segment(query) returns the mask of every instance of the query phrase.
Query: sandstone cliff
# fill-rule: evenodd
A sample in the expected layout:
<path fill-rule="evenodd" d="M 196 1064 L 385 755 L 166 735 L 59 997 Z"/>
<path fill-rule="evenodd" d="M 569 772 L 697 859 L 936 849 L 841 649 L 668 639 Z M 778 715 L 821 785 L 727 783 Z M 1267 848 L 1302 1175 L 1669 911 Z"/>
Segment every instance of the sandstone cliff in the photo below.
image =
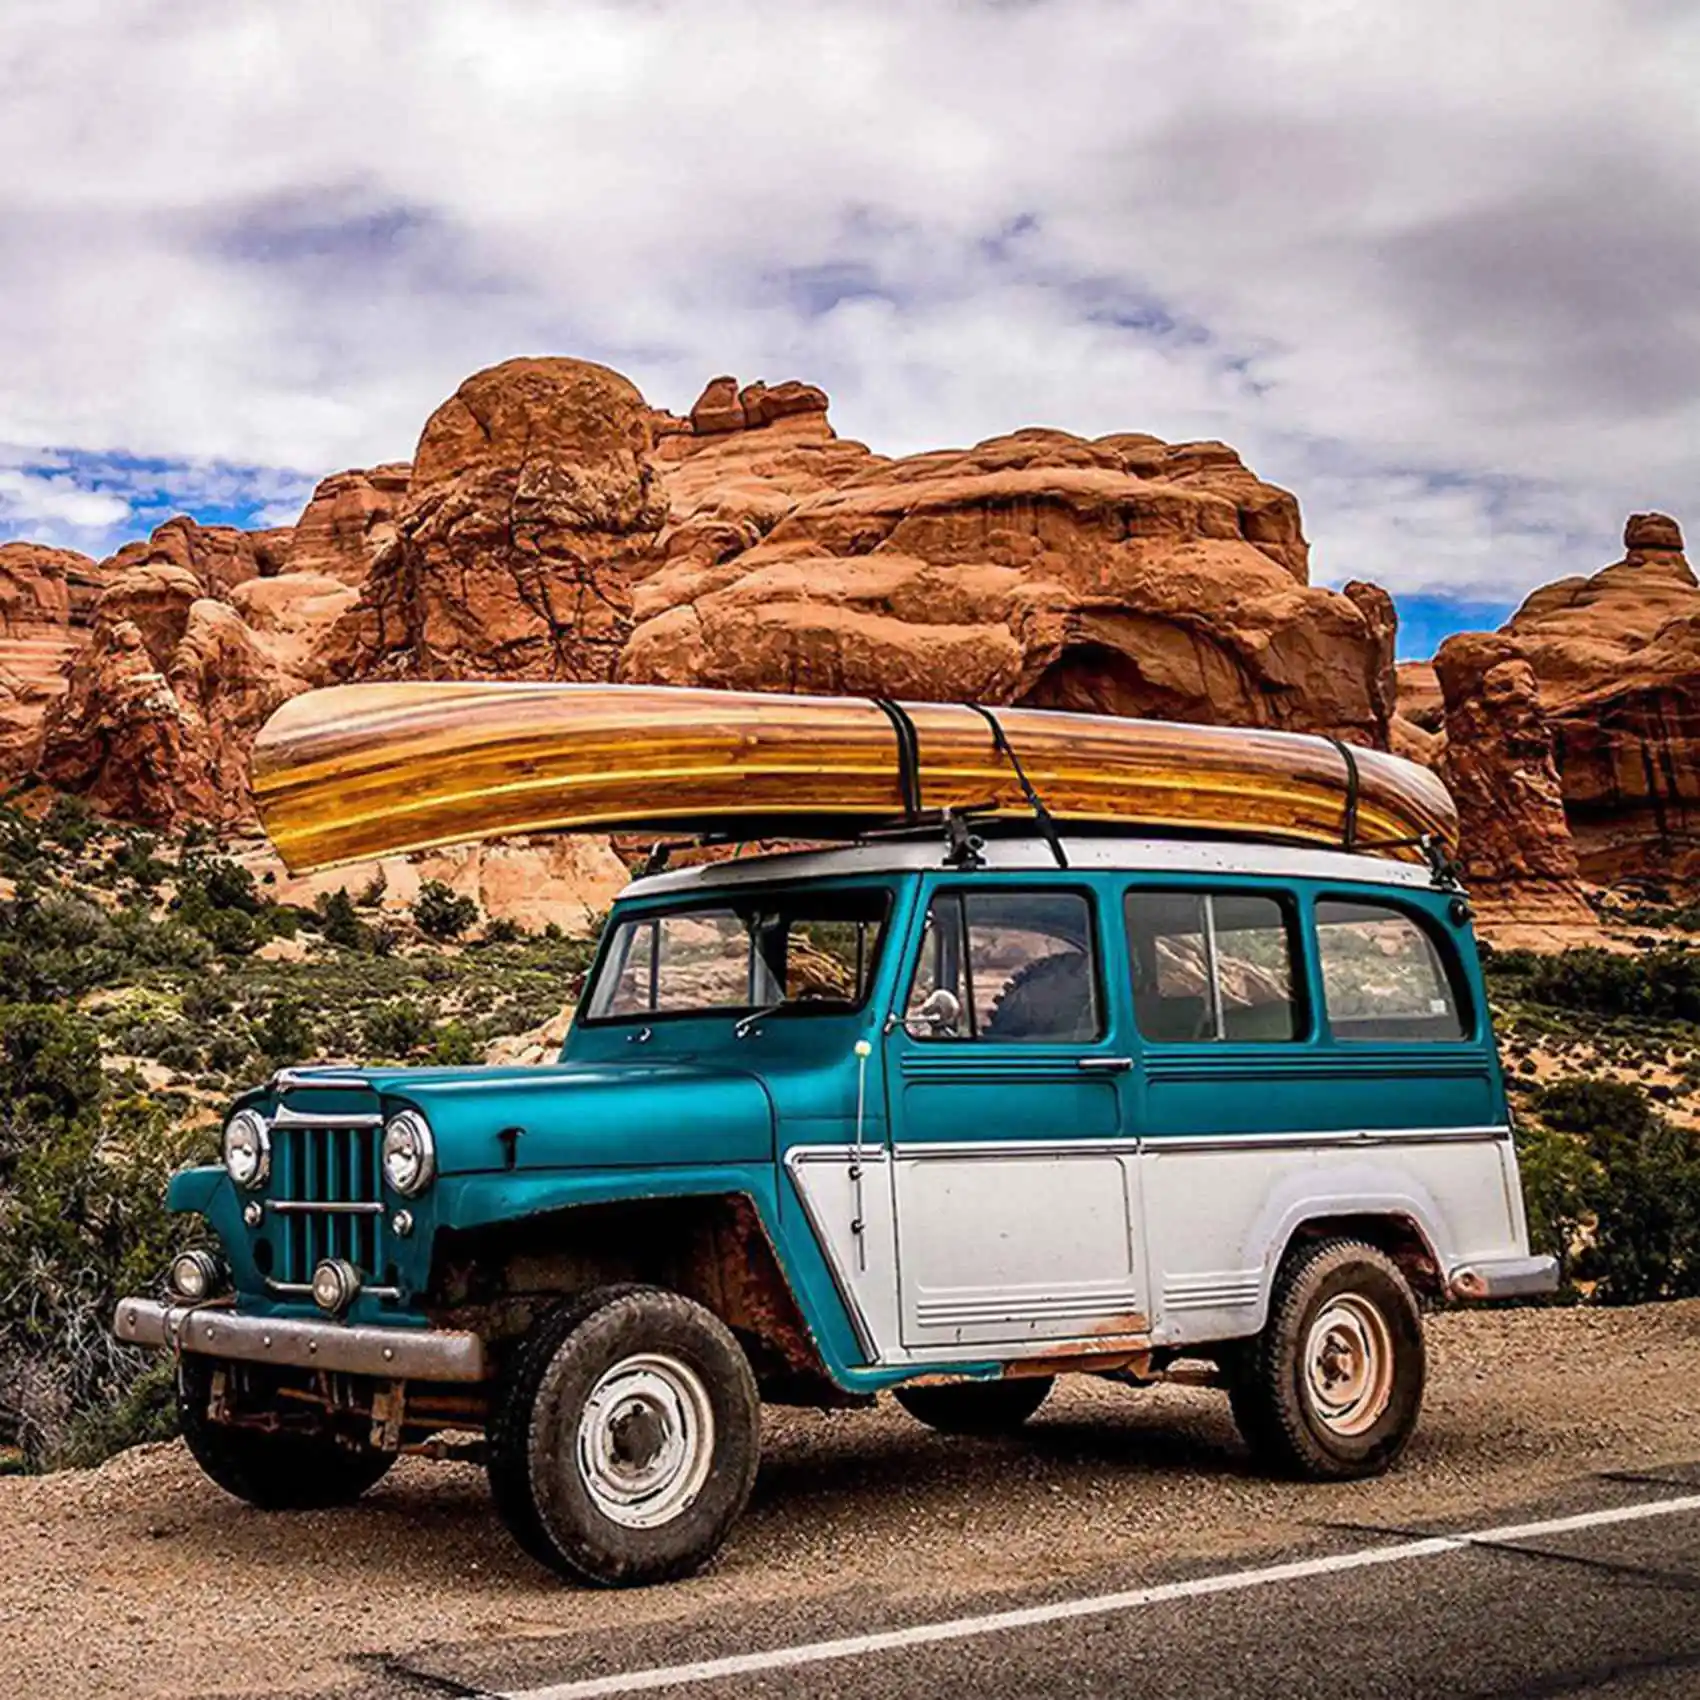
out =
<path fill-rule="evenodd" d="M 42 722 L 49 706 L 64 692 L 66 667 L 86 642 L 103 574 L 93 561 L 79 553 L 28 543 L 0 543 L 0 777 L 28 772 L 40 757 Z"/>
<path fill-rule="evenodd" d="M 1463 634 L 1444 641 L 1432 664 L 1443 703 L 1444 735 L 1438 742 L 1437 764 L 1459 807 L 1465 881 L 1489 917 L 1543 925 L 1588 926 L 1594 919 L 1585 899 L 1554 758 L 1554 741 L 1533 669 L 1517 642 L 1503 635 Z"/>
<path fill-rule="evenodd" d="M 1684 556 L 1678 523 L 1663 514 L 1637 514 L 1625 525 L 1625 558 L 1590 577 L 1561 580 L 1532 594 L 1504 628 L 1529 659 L 1551 722 L 1564 801 L 1582 872 L 1597 883 L 1638 876 L 1690 885 L 1700 879 L 1700 587 Z"/>

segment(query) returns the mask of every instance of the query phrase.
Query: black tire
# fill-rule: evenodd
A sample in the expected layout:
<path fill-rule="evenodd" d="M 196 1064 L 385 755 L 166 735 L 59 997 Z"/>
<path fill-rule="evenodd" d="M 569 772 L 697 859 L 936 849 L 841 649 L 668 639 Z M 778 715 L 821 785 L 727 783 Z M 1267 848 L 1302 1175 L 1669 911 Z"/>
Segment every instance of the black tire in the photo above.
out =
<path fill-rule="evenodd" d="M 387 1474 L 397 1455 L 316 1435 L 243 1428 L 213 1421 L 208 1413 L 214 1365 L 206 1358 L 186 1353 L 180 1361 L 177 1388 L 179 1423 L 189 1451 L 205 1475 L 227 1493 L 259 1509 L 270 1511 L 307 1511 L 350 1505 Z"/>
<path fill-rule="evenodd" d="M 1064 950 L 1041 957 L 1023 967 L 1007 982 L 995 1005 L 985 1030 L 986 1037 L 1012 1040 L 1041 1038 L 1057 1042 L 1085 1041 L 1095 1037 L 1095 1000 L 1090 965 L 1083 951 Z"/>
<path fill-rule="evenodd" d="M 893 1390 L 897 1402 L 914 1418 L 941 1433 L 984 1436 L 1015 1433 L 1038 1411 L 1054 1385 L 1053 1377 L 1035 1376 L 983 1381 L 969 1381 L 927 1386 L 899 1386 Z"/>
<path fill-rule="evenodd" d="M 512 1535 L 527 1554 L 574 1581 L 606 1587 L 652 1584 L 692 1574 L 713 1557 L 748 1500 L 760 1458 L 760 1398 L 748 1360 L 733 1335 L 710 1311 L 679 1295 L 651 1287 L 600 1288 L 565 1303 L 540 1321 L 516 1354 L 500 1386 L 488 1433 L 488 1470 L 495 1506 Z M 652 1496 L 638 1494 L 636 1474 L 690 1424 L 701 1439 L 695 1449 L 681 1441 L 682 1464 Z M 642 1358 L 651 1369 L 624 1369 L 627 1387 L 659 1386 L 676 1396 L 674 1423 L 637 1392 L 622 1400 L 609 1392 L 604 1379 Z M 597 1482 L 580 1453 L 605 1445 L 610 1449 Z M 600 1396 L 610 1416 L 598 1426 L 592 1402 Z M 651 1448 L 647 1458 L 618 1456 L 628 1441 L 635 1450 Z M 616 1505 L 620 1491 L 633 1492 L 634 1504 Z M 658 1519 L 642 1527 L 630 1520 L 652 1515 Z"/>
<path fill-rule="evenodd" d="M 1223 1358 L 1234 1419 L 1256 1460 L 1280 1473 L 1316 1481 L 1361 1479 L 1383 1473 L 1397 1461 L 1414 1432 L 1423 1400 L 1426 1364 L 1420 1309 L 1405 1276 L 1385 1254 L 1365 1242 L 1330 1238 L 1291 1251 L 1278 1274 L 1265 1330 Z M 1321 1336 L 1321 1351 L 1314 1336 L 1324 1319 L 1331 1324 Z M 1368 1353 L 1353 1348 L 1353 1341 L 1370 1343 Z"/>

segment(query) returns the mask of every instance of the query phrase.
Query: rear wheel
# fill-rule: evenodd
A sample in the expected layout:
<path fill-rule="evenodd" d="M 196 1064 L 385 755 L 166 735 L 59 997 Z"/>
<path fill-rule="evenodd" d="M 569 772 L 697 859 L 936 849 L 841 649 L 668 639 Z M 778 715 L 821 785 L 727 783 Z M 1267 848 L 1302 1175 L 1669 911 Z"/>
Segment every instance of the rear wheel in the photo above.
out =
<path fill-rule="evenodd" d="M 732 1335 L 708 1310 L 678 1295 L 648 1287 L 600 1288 L 563 1306 L 539 1323 L 503 1382 L 489 1433 L 489 1474 L 497 1508 L 516 1539 L 532 1556 L 572 1579 L 605 1586 L 634 1585 L 678 1578 L 697 1570 L 713 1556 L 750 1496 L 759 1457 L 759 1396 L 746 1356 Z"/>
<path fill-rule="evenodd" d="M 1233 1413 L 1244 1438 L 1258 1460 L 1284 1473 L 1316 1480 L 1357 1479 L 1390 1469 L 1413 1435 L 1423 1399 L 1426 1365 L 1419 1307 L 1403 1274 L 1385 1254 L 1364 1242 L 1336 1238 L 1307 1245 L 1290 1253 L 1277 1278 L 1267 1327 L 1226 1362 Z"/>
<path fill-rule="evenodd" d="M 940 1432 L 963 1435 L 991 1435 L 1013 1433 L 1038 1411 L 1055 1383 L 1052 1377 L 1035 1376 L 987 1381 L 969 1381 L 930 1386 L 900 1386 L 893 1390 L 896 1400 L 911 1416 Z"/>
<path fill-rule="evenodd" d="M 180 1426 L 189 1451 L 208 1478 L 229 1494 L 263 1510 L 317 1510 L 351 1504 L 384 1476 L 395 1462 L 395 1454 L 314 1434 L 244 1428 L 212 1420 L 209 1410 L 215 1364 L 203 1357 L 186 1353 L 180 1361 L 177 1394 Z"/>

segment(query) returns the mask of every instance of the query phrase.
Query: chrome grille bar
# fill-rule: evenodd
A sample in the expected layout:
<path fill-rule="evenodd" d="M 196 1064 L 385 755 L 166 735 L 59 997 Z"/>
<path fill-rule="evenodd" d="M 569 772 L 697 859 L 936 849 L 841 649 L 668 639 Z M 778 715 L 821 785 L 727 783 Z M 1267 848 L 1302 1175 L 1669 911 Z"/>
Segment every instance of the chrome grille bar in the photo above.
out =
<path fill-rule="evenodd" d="M 305 1291 L 314 1268 L 325 1259 L 346 1259 L 368 1279 L 380 1276 L 382 1223 L 385 1212 L 381 1165 L 382 1117 L 374 1114 L 299 1112 L 284 1106 L 271 1118 L 275 1187 L 269 1206 L 281 1219 L 279 1267 L 274 1271 L 273 1290 L 291 1292 Z"/>
<path fill-rule="evenodd" d="M 383 1203 L 376 1201 L 348 1200 L 319 1201 L 279 1199 L 273 1201 L 272 1209 L 282 1214 L 303 1213 L 365 1215 L 382 1215 L 384 1208 Z"/>

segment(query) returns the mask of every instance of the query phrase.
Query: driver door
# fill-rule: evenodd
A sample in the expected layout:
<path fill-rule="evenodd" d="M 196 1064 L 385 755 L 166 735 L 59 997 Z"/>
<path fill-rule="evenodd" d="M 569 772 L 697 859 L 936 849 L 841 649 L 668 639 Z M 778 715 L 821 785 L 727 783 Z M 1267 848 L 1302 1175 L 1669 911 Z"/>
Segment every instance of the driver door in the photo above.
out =
<path fill-rule="evenodd" d="M 900 1021 L 887 1037 L 902 1344 L 908 1348 L 998 1347 L 1142 1333 L 1147 1326 L 1143 1258 L 1137 1242 L 1139 1168 L 1123 1110 L 1131 1055 L 1107 997 L 1101 920 L 1091 891 L 1039 880 L 1018 886 L 973 882 L 933 890 Z"/>

